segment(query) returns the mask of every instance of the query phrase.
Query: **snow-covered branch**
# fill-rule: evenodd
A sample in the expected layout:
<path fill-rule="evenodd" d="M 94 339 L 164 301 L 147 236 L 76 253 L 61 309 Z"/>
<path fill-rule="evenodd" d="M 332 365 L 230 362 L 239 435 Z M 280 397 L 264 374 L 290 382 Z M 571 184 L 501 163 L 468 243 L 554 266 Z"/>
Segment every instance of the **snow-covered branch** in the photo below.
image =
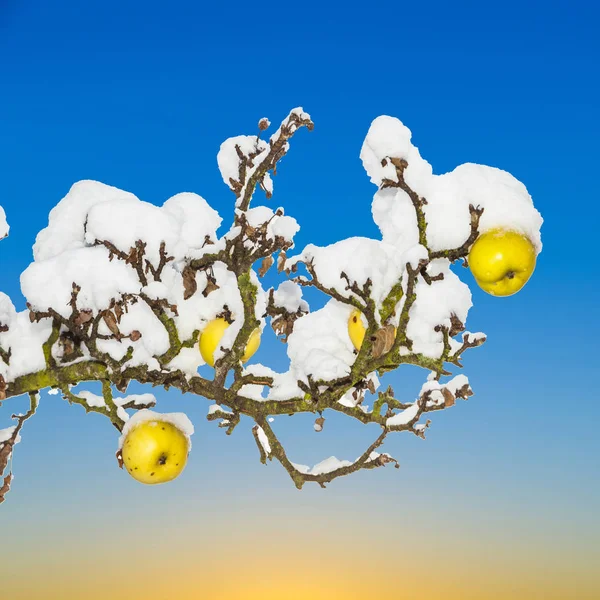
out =
<path fill-rule="evenodd" d="M 268 141 L 260 137 L 270 127 L 267 119 L 259 121 L 259 135 L 233 137 L 223 143 L 216 158 L 222 177 L 237 198 L 229 226 L 220 231 L 223 220 L 202 197 L 191 193 L 177 194 L 159 207 L 142 201 L 130 193 L 94 181 L 78 182 L 50 213 L 48 226 L 37 235 L 33 261 L 20 278 L 28 309 L 18 312 L 8 297 L 0 292 L 0 401 L 53 388 L 69 402 L 106 417 L 119 431 L 132 429 L 130 418 L 157 404 L 153 394 L 125 395 L 131 381 L 202 396 L 212 403 L 207 417 L 231 434 L 245 415 L 256 423 L 252 430 L 262 462 L 278 459 L 299 488 L 306 482 L 325 484 L 342 475 L 397 462 L 389 454 L 377 452 L 391 432 L 406 431 L 423 438 L 430 423 L 423 415 L 449 407 L 473 394 L 466 377 L 458 375 L 444 382 L 460 364 L 464 352 L 485 342 L 485 334 L 464 331 L 472 299 L 470 290 L 449 267 L 458 259 L 466 265 L 474 246 L 489 232 L 510 231 L 527 240 L 534 258 L 541 249 L 541 218 L 523 184 L 504 171 L 478 165 L 463 165 L 444 175 L 436 175 L 411 141 L 411 132 L 397 119 L 381 116 L 372 123 L 360 153 L 364 168 L 377 187 L 372 204 L 373 217 L 381 231 L 381 240 L 353 236 L 322 248 L 310 243 L 295 256 L 290 256 L 299 224 L 281 208 L 250 204 L 258 188 L 272 199 L 273 178 L 294 134 L 301 128 L 313 129 L 311 117 L 300 108 L 292 110 Z M 273 415 L 315 414 L 314 430 L 323 434 L 326 411 L 334 411 L 380 430 L 374 442 L 353 462 L 331 458 L 310 468 L 290 462 L 270 423 Z M 399 401 L 390 387 L 379 393 L 379 378 L 403 365 L 419 366 L 430 373 L 415 402 Z M 281 374 L 261 364 L 247 364 L 270 328 L 286 345 L 289 369 Z M 301 292 L 311 286 L 329 298 L 324 307 L 311 311 Z M 12 449 L 23 423 L 20 419 L 0 447 Z M 277 270 L 278 286 L 265 291 L 261 282 Z M 100 385 L 101 395 L 75 387 L 80 384 Z M 8 233 L 4 211 L 0 210 L 0 238 Z"/>

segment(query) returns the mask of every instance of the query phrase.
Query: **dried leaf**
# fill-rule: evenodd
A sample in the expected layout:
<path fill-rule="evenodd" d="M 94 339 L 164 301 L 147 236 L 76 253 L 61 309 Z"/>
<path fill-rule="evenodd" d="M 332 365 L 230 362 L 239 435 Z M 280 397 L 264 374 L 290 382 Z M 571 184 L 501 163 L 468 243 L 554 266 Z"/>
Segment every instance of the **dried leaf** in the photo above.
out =
<path fill-rule="evenodd" d="M 9 473 L 5 478 L 4 476 L 3 484 L 0 488 L 0 503 L 3 503 L 5 500 L 5 496 L 10 490 L 10 486 L 12 479 L 12 473 Z"/>
<path fill-rule="evenodd" d="M 120 341 L 122 337 L 118 327 L 116 318 L 114 314 L 108 310 L 102 311 L 102 317 L 104 321 L 108 328 L 115 337 L 117 339 Z"/>
<path fill-rule="evenodd" d="M 73 354 L 75 350 L 75 345 L 71 335 L 61 334 L 59 342 L 63 348 L 63 354 L 65 358 Z"/>
<path fill-rule="evenodd" d="M 182 275 L 183 276 L 184 294 L 184 300 L 186 300 L 193 296 L 197 290 L 196 273 L 189 265 L 184 268 Z"/>
<path fill-rule="evenodd" d="M 142 336 L 141 332 L 137 330 L 134 330 L 130 333 L 129 338 L 130 340 L 134 342 L 138 341 Z"/>
<path fill-rule="evenodd" d="M 127 379 L 123 379 L 116 383 L 115 382 L 115 386 L 118 391 L 122 393 L 125 393 L 128 387 L 129 381 L 131 380 Z"/>
<path fill-rule="evenodd" d="M 263 259 L 260 269 L 259 268 L 258 273 L 261 278 L 264 277 L 273 264 L 274 260 L 272 256 L 270 255 Z"/>
<path fill-rule="evenodd" d="M 292 333 L 295 319 L 293 315 L 286 317 L 282 315 L 272 319 L 271 324 L 274 331 L 278 336 L 284 336 L 282 340 L 286 344 L 288 336 Z"/>
<path fill-rule="evenodd" d="M 448 388 L 444 387 L 441 390 L 444 397 L 444 403 L 446 407 L 450 407 L 454 405 L 456 400 L 456 399 L 454 395 Z"/>
<path fill-rule="evenodd" d="M 370 379 L 367 383 L 367 388 L 371 394 L 375 394 L 376 390 L 374 382 Z"/>
<path fill-rule="evenodd" d="M 285 251 L 281 250 L 283 251 L 280 251 L 277 260 L 277 270 L 279 274 L 283 271 L 287 257 Z"/>
<path fill-rule="evenodd" d="M 114 311 L 117 318 L 117 322 L 120 324 L 121 318 L 124 312 L 123 309 L 122 305 L 120 303 L 116 303 L 115 308 L 114 306 Z"/>
<path fill-rule="evenodd" d="M 205 298 L 211 293 L 220 288 L 217 284 L 215 279 L 209 276 L 207 280 L 207 283 L 202 293 L 202 294 Z"/>
<path fill-rule="evenodd" d="M 374 358 L 378 358 L 389 351 L 393 345 L 396 331 L 394 325 L 388 324 L 377 331 L 374 336 L 372 351 L 372 355 Z"/>
<path fill-rule="evenodd" d="M 325 419 L 326 418 L 320 417 L 315 420 L 314 426 L 314 430 L 318 432 L 322 432 L 324 425 Z"/>
<path fill-rule="evenodd" d="M 86 309 L 82 309 L 76 316 L 74 321 L 75 325 L 80 326 L 92 320 L 93 316 L 92 310 Z"/>
<path fill-rule="evenodd" d="M 456 314 L 452 314 L 450 318 L 451 326 L 449 332 L 450 337 L 453 337 L 465 329 L 464 325 L 457 316 Z"/>
<path fill-rule="evenodd" d="M 468 383 L 461 387 L 458 391 L 457 389 L 455 396 L 458 398 L 466 399 L 474 394 Z"/>
<path fill-rule="evenodd" d="M 0 374 L 0 401 L 5 400 L 6 398 L 6 393 L 7 385 L 5 380 L 3 376 Z"/>
<path fill-rule="evenodd" d="M 137 247 L 131 247 L 129 251 L 129 253 L 125 261 L 127 265 L 128 264 L 135 265 L 138 261 L 139 260 L 139 256 Z M 112 255 L 110 258 L 111 258 L 112 261 Z"/>
<path fill-rule="evenodd" d="M 12 452 L 13 440 L 12 436 L 9 440 L 5 441 L 0 449 L 0 474 L 3 473 L 8 463 L 8 461 Z"/>

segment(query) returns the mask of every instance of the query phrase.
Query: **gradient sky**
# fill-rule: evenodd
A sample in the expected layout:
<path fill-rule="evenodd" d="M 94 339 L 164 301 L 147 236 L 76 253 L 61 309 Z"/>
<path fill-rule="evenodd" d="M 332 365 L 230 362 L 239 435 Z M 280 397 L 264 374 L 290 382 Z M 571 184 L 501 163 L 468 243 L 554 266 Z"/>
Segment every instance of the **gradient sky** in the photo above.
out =
<path fill-rule="evenodd" d="M 0 0 L 0 199 L 11 225 L 10 237 L 0 244 L 0 287 L 23 309 L 18 277 L 31 259 L 31 247 L 49 212 L 76 180 L 91 178 L 121 187 L 157 205 L 181 190 L 198 192 L 228 219 L 234 198 L 222 182 L 216 164 L 217 147 L 228 136 L 255 132 L 258 118 L 266 116 L 276 123 L 299 104 L 312 115 L 316 130 L 297 134 L 275 180 L 274 201 L 302 223 L 296 245 L 329 243 L 351 235 L 377 236 L 369 211 L 374 189 L 357 156 L 371 120 L 382 113 L 397 116 L 413 131 L 413 140 L 438 174 L 469 161 L 505 168 L 526 184 L 545 220 L 542 232 L 544 246 L 532 281 L 515 297 L 496 299 L 475 288 L 468 328 L 488 333 L 488 343 L 464 357 L 465 370 L 477 395 L 434 419 L 426 442 L 404 434 L 391 436 L 385 449 L 399 458 L 403 468 L 369 471 L 332 483 L 326 491 L 311 485 L 298 493 L 279 464 L 260 465 L 247 420 L 229 437 L 206 420 L 204 399 L 157 390 L 160 411 L 186 410 L 195 423 L 194 447 L 184 475 L 167 486 L 142 487 L 115 466 L 116 433 L 107 421 L 44 393 L 38 415 L 26 424 L 14 457 L 15 481 L 0 511 L 0 591 L 10 600 L 191 599 L 410 598 L 591 600 L 600 596 L 600 529 L 599 406 L 596 392 L 599 278 L 596 235 L 600 216 L 597 141 L 599 137 L 598 13 L 592 2 L 412 3 L 368 2 L 360 9 L 342 3 L 227 3 L 207 8 L 196 2 L 101 2 Z M 312 418 L 277 419 L 276 423 L 295 463 L 312 464 L 330 455 L 354 459 L 375 432 L 331 416 L 322 435 L 312 432 Z M 413 400 L 425 373 L 409 369 L 386 377 L 403 400 Z M 283 370 L 282 344 L 265 338 L 256 359 Z M 0 409 L 0 428 L 10 425 L 10 414 L 26 405 L 12 399 Z"/>

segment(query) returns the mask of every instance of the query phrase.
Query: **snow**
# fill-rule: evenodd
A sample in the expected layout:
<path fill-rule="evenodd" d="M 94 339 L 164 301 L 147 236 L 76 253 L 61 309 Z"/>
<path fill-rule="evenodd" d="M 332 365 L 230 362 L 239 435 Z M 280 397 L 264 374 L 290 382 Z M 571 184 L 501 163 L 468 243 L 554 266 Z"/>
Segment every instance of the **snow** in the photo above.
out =
<path fill-rule="evenodd" d="M 418 279 L 415 288 L 416 300 L 412 306 L 409 314 L 410 318 L 407 327 L 407 335 L 413 342 L 413 351 L 432 358 L 439 357 L 443 350 L 443 332 L 434 330 L 437 325 L 451 327 L 451 315 L 456 315 L 462 323 L 466 322 L 468 312 L 472 305 L 472 298 L 470 289 L 455 273 L 450 270 L 448 261 L 444 259 L 439 259 L 429 264 L 428 273 L 433 276 L 443 272 L 443 280 L 433 282 L 429 286 L 422 278 Z"/>
<path fill-rule="evenodd" d="M 460 246 L 469 237 L 470 229 L 469 204 L 482 207 L 484 211 L 480 219 L 479 233 L 499 227 L 517 231 L 525 234 L 533 243 L 538 253 L 542 250 L 540 231 L 543 219 L 535 207 L 525 185 L 509 173 L 500 169 L 477 164 L 467 163 L 457 167 L 451 172 L 434 178 L 431 191 L 427 197 L 428 204 L 424 208 L 428 225 L 428 242 L 433 250 Z"/>
<path fill-rule="evenodd" d="M 314 476 L 330 473 L 340 468 L 350 466 L 354 463 L 346 460 L 339 460 L 334 455 L 313 466 L 312 468 L 305 465 L 297 464 L 292 464 L 296 470 L 304 474 L 311 475 L 316 475 Z"/>
<path fill-rule="evenodd" d="M 119 406 L 117 409 L 117 415 L 121 420 L 122 421 L 126 423 L 130 420 L 130 416 L 129 415 L 123 407 Z"/>
<path fill-rule="evenodd" d="M 292 217 L 284 215 L 284 211 L 281 207 L 274 211 L 270 208 L 265 206 L 256 206 L 245 211 L 245 216 L 248 223 L 251 227 L 259 228 L 266 224 L 266 231 L 267 239 L 273 239 L 276 237 L 280 237 L 292 243 L 295 234 L 299 231 L 300 227 L 296 220 Z M 239 210 L 236 213 L 241 214 Z"/>
<path fill-rule="evenodd" d="M 356 394 L 356 399 L 354 395 L 356 388 L 352 387 L 340 398 L 338 402 L 343 405 L 349 407 L 355 407 L 361 403 L 361 401 L 364 397 L 365 393 L 368 393 L 368 389 Z M 366 377 L 366 381 L 372 384 L 374 390 L 379 389 L 380 385 L 380 381 L 376 373 L 372 372 Z"/>
<path fill-rule="evenodd" d="M 239 181 L 239 166 L 240 160 L 235 147 L 238 146 L 243 154 L 247 156 L 251 154 L 262 153 L 268 151 L 268 143 L 255 136 L 242 135 L 229 138 L 223 142 L 217 155 L 217 162 L 222 177 L 225 184 L 229 186 L 230 180 Z M 253 171 L 251 168 L 246 170 L 246 182 L 250 177 Z M 257 165 L 260 159 L 254 159 L 254 164 Z"/>
<path fill-rule="evenodd" d="M 11 349 L 10 365 L 7 365 L 0 359 L 0 373 L 7 381 L 11 381 L 23 375 L 44 369 L 46 365 L 42 347 L 51 332 L 52 325 L 50 320 L 45 319 L 37 323 L 30 323 L 28 310 L 17 313 L 3 302 L 0 296 L 0 303 L 10 316 L 8 332 L 0 332 L 0 346 L 6 350 Z M 5 323 L 1 318 L 0 322 Z"/>
<path fill-rule="evenodd" d="M 225 413 L 225 414 L 229 415 L 233 415 L 233 413 L 224 409 L 221 405 L 217 404 L 212 404 L 211 406 L 210 404 L 208 411 L 208 415 L 211 415 L 217 412 Z"/>
<path fill-rule="evenodd" d="M 16 310 L 9 296 L 1 292 L 0 293 L 0 324 L 6 326 L 10 327 L 16 317 Z M 0 337 L 2 334 L 0 332 Z"/>
<path fill-rule="evenodd" d="M 380 116 L 372 122 L 362 147 L 360 155 L 364 167 L 373 183 L 379 186 L 384 178 L 397 181 L 396 170 L 389 160 L 391 157 L 406 160 L 408 164 L 405 173 L 405 178 L 411 186 L 420 187 L 430 179 L 432 172 L 431 166 L 420 155 L 418 150 L 411 142 L 412 132 L 397 118 L 386 116 Z M 384 160 L 388 163 L 382 166 Z"/>
<path fill-rule="evenodd" d="M 178 355 L 169 362 L 167 366 L 170 370 L 180 370 L 188 378 L 192 377 L 197 375 L 198 368 L 202 365 L 205 364 L 199 351 L 197 345 L 192 348 L 182 348 Z"/>
<path fill-rule="evenodd" d="M 256 430 L 258 440 L 261 445 L 267 456 L 271 454 L 271 447 L 267 436 L 263 428 L 257 425 Z"/>
<path fill-rule="evenodd" d="M 283 308 L 291 313 L 295 313 L 299 310 L 307 313 L 309 309 L 308 303 L 302 299 L 303 293 L 300 285 L 291 281 L 283 281 L 274 292 L 273 299 L 275 306 Z"/>
<path fill-rule="evenodd" d="M 5 212 L 2 206 L 0 204 L 0 239 L 2 239 L 7 236 L 8 236 L 10 228 L 6 218 Z"/>
<path fill-rule="evenodd" d="M 152 411 L 148 409 L 141 409 L 132 416 L 128 417 L 121 433 L 118 444 L 118 449 L 121 449 L 124 441 L 128 433 L 136 426 L 149 421 L 153 421 L 166 422 L 171 424 L 178 428 L 186 437 L 188 441 L 188 448 L 191 449 L 191 443 L 190 436 L 194 434 L 194 429 L 193 425 L 187 416 L 183 413 L 160 413 Z M 120 406 L 121 411 L 125 412 Z"/>
<path fill-rule="evenodd" d="M 117 397 L 113 399 L 114 403 L 118 406 L 122 406 L 126 404 L 132 403 L 136 406 L 143 406 L 143 407 L 155 405 L 157 401 L 155 395 L 147 392 L 142 394 L 132 394 L 125 397 Z"/>
<path fill-rule="evenodd" d="M 21 275 L 22 292 L 35 311 L 52 309 L 69 319 L 73 281 L 79 285 L 78 308 L 92 310 L 94 316 L 125 296 L 130 297 L 118 324 L 121 334 L 142 333 L 138 340 L 99 339 L 98 349 L 120 360 L 131 346 L 134 354 L 125 366 L 145 365 L 151 370 L 179 370 L 190 379 L 204 363 L 195 342 L 192 348 L 184 348 L 165 366 L 156 360 L 170 348 L 167 332 L 145 299 L 164 302 L 167 317 L 174 321 L 180 340 L 189 340 L 227 307 L 233 319 L 214 356 L 219 359 L 221 348 L 230 348 L 242 325 L 243 309 L 235 275 L 223 262 L 215 262 L 210 273 L 199 271 L 194 275 L 198 291 L 185 300 L 182 272 L 189 260 L 225 249 L 227 242 L 242 234 L 239 224 L 217 235 L 223 219 L 200 195 L 186 192 L 174 195 L 159 206 L 138 199 L 134 194 L 94 181 L 78 181 L 50 213 L 47 227 L 38 234 L 33 250 L 34 260 Z M 432 251 L 461 246 L 470 234 L 469 204 L 484 208 L 480 223 L 480 232 L 499 227 L 514 229 L 530 237 L 538 252 L 542 249 L 540 231 L 542 220 L 525 186 L 508 172 L 470 162 L 437 176 L 412 141 L 411 131 L 398 119 L 383 115 L 372 122 L 359 155 L 373 184 L 398 183 L 398 169 L 403 169 L 404 182 L 422 199 L 427 225 L 427 244 Z M 361 288 L 370 280 L 372 298 L 379 309 L 394 285 L 401 283 L 406 293 L 408 263 L 414 270 L 430 251 L 420 242 L 413 198 L 404 190 L 394 186 L 376 190 L 371 206 L 373 219 L 380 229 L 381 239 L 351 237 L 326 246 L 307 245 L 299 255 L 286 260 L 285 268 L 303 262 L 311 265 L 321 283 L 347 299 L 357 299 L 340 272 Z M 289 369 L 281 374 L 261 364 L 246 365 L 242 373 L 273 378 L 272 386 L 244 385 L 239 393 L 258 401 L 305 397 L 297 381 L 336 379 L 348 375 L 356 357 L 346 326 L 353 307 L 333 299 L 311 314 L 299 284 L 286 280 L 273 291 L 274 304 L 292 313 L 303 312 L 287 342 Z M 429 284 L 419 276 L 415 286 L 417 298 L 410 310 L 407 334 L 413 349 L 400 348 L 401 354 L 414 353 L 437 359 L 443 351 L 443 335 L 438 325 L 449 327 L 454 317 L 465 323 L 472 304 L 471 291 L 452 270 L 447 259 L 436 259 L 426 269 L 430 276 L 444 275 Z M 0 374 L 9 382 L 24 374 L 46 368 L 42 348 L 51 331 L 51 319 L 31 324 L 28 311 L 17 312 L 7 295 L 0 293 L 0 323 L 9 330 L 0 332 L 0 347 L 11 350 L 10 366 L 0 360 Z M 258 153 L 246 167 L 247 182 L 271 145 L 257 136 L 236 136 L 222 143 L 216 159 L 225 184 L 238 181 L 240 160 L 236 146 L 247 156 Z M 256 205 L 242 213 L 238 203 L 237 216 L 256 229 L 264 227 L 267 239 L 282 238 L 291 246 L 300 224 L 282 210 Z M 151 393 L 115 398 L 121 419 L 128 420 L 124 431 L 149 418 L 170 419 L 190 435 L 194 430 L 184 414 L 161 415 L 143 408 L 130 418 L 122 407 L 130 401 L 140 408 L 156 403 Z M 105 240 L 123 256 L 141 239 L 146 245 L 143 266 L 147 281 L 142 282 L 135 268 L 97 243 Z M 420 393 L 429 392 L 430 402 L 444 402 L 443 388 L 454 393 L 469 383 L 462 374 L 443 384 L 431 375 Z M 255 315 L 264 331 L 267 294 L 254 270 L 250 280 L 258 288 Z M 311 468 L 298 466 L 314 475 L 352 464 L 332 457 Z M 407 424 L 418 414 L 417 403 L 387 420 L 388 426 Z M 161 243 L 172 260 L 163 267 L 160 281 L 155 281 L 147 263 L 157 268 L 161 260 Z M 104 399 L 86 390 L 78 394 L 92 407 L 104 407 Z M 351 390 L 339 400 L 344 406 L 366 408 Z M 0 207 L 0 238 L 9 232 L 5 214 Z M 399 302 L 391 324 L 396 325 L 407 294 Z M 271 193 L 273 181 L 267 173 L 261 183 Z M 204 297 L 210 275 L 218 287 Z M 263 430 L 257 432 L 265 450 L 271 452 Z M 98 331 L 106 336 L 112 333 L 102 320 Z M 291 113 L 305 119 L 310 118 L 300 107 Z M 483 339 L 484 333 L 469 334 L 471 341 Z M 456 339 L 450 340 L 452 352 L 461 346 Z M 373 373 L 369 379 L 378 387 L 379 382 Z M 281 132 L 281 128 L 270 137 L 272 143 Z M 60 352 L 54 348 L 53 356 L 60 361 Z M 257 242 L 245 239 L 248 248 Z M 87 349 L 80 360 L 89 360 Z"/>
<path fill-rule="evenodd" d="M 396 118 L 382 116 L 374 120 L 368 132 L 361 151 L 362 162 L 372 182 L 380 186 L 384 179 L 398 182 L 396 169 L 389 158 L 404 159 L 408 164 L 404 173 L 405 182 L 420 197 L 425 197 L 427 201 L 423 208 L 427 223 L 427 240 L 432 251 L 460 247 L 470 235 L 470 222 L 469 205 L 484 208 L 479 229 L 480 233 L 499 227 L 523 232 L 533 243 L 538 253 L 542 250 L 540 231 L 543 219 L 535 208 L 526 187 L 512 175 L 500 169 L 477 164 L 466 163 L 443 175 L 434 175 L 430 166 L 420 155 L 418 149 L 411 143 L 411 131 Z M 403 189 L 388 187 L 375 192 L 372 207 L 373 217 L 381 231 L 383 240 L 404 250 L 418 242 L 418 233 L 415 211 L 410 197 Z"/>
<path fill-rule="evenodd" d="M 107 308 L 112 298 L 125 294 L 139 293 L 141 286 L 135 270 L 120 260 L 109 261 L 107 248 L 98 246 L 69 249 L 58 255 L 39 262 L 32 262 L 21 275 L 21 290 L 34 310 L 44 311 L 51 307 L 67 318 L 71 312 L 70 302 L 73 282 L 82 287 L 77 300 L 79 308 L 97 311 Z"/>
<path fill-rule="evenodd" d="M 16 426 L 12 426 L 4 429 L 0 429 L 0 443 L 3 443 L 7 441 L 11 438 L 14 433 L 15 429 L 16 431 Z"/>
<path fill-rule="evenodd" d="M 372 280 L 371 296 L 379 306 L 403 272 L 405 263 L 401 261 L 401 255 L 394 246 L 381 241 L 362 237 L 352 237 L 324 247 L 319 247 L 312 244 L 307 245 L 301 254 L 286 261 L 286 268 L 290 267 L 299 261 L 306 263 L 312 263 L 315 274 L 322 285 L 337 292 L 346 298 L 359 297 L 352 291 L 346 289 L 348 281 L 340 276 L 343 271 L 350 280 L 350 284 L 355 283 L 362 289 L 368 279 Z"/>
<path fill-rule="evenodd" d="M 462 374 L 459 374 L 446 383 L 445 382 L 445 387 L 455 394 L 460 389 L 464 387 L 469 385 L 468 377 Z"/>
<path fill-rule="evenodd" d="M 414 403 L 409 407 L 405 409 L 399 413 L 391 417 L 386 420 L 386 426 L 389 427 L 395 426 L 406 425 L 416 417 L 419 411 L 419 407 L 418 403 Z"/>
<path fill-rule="evenodd" d="M 332 299 L 323 308 L 307 314 L 295 322 L 294 329 L 288 338 L 287 351 L 296 377 L 306 382 L 309 374 L 315 379 L 329 380 L 344 376 L 348 374 L 355 357 L 352 344 L 348 335 L 347 328 L 351 307 Z"/>
<path fill-rule="evenodd" d="M 84 400 L 88 406 L 93 407 L 106 407 L 105 399 L 101 396 L 96 395 L 88 391 L 84 390 L 76 393 L 76 395 L 80 398 Z"/>
<path fill-rule="evenodd" d="M 117 407 L 121 407 L 132 402 L 135 407 L 143 407 L 154 406 L 156 403 L 156 397 L 150 393 L 144 393 L 142 394 L 133 394 L 123 397 L 114 397 L 113 402 Z M 103 408 L 107 406 L 104 397 L 93 393 L 91 391 L 87 390 L 76 391 L 75 388 L 71 388 L 72 393 L 85 401 L 88 406 L 92 407 Z"/>

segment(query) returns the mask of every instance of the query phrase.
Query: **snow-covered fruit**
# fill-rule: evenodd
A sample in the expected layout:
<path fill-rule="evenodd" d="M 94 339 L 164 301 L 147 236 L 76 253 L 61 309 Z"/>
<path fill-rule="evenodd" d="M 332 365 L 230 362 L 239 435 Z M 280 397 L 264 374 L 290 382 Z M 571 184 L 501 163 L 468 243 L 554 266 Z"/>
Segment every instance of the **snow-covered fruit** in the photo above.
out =
<path fill-rule="evenodd" d="M 358 309 L 354 309 L 351 313 L 348 322 L 348 334 L 356 350 L 360 350 L 365 336 L 366 328 L 363 321 L 363 315 Z"/>
<path fill-rule="evenodd" d="M 500 228 L 495 228 L 480 234 L 471 249 L 468 258 L 468 263 L 478 285 L 489 294 L 496 296 L 510 296 L 519 291 L 527 282 L 535 269 L 536 261 L 536 251 L 535 247 L 529 238 L 523 234 L 516 231 Z"/>
<path fill-rule="evenodd" d="M 185 467 L 189 451 L 189 437 L 173 423 L 157 419 L 144 421 L 132 427 L 127 433 L 123 441 L 121 452 L 123 463 L 128 473 L 139 482 L 146 484 L 156 484 L 168 482 L 179 476 Z"/>
<path fill-rule="evenodd" d="M 209 322 L 200 335 L 199 344 L 199 348 L 204 361 L 212 367 L 215 363 L 214 354 L 226 330 L 231 325 L 223 318 L 219 317 Z M 245 362 L 251 358 L 257 350 L 260 344 L 261 332 L 259 327 L 251 333 L 241 361 Z"/>

